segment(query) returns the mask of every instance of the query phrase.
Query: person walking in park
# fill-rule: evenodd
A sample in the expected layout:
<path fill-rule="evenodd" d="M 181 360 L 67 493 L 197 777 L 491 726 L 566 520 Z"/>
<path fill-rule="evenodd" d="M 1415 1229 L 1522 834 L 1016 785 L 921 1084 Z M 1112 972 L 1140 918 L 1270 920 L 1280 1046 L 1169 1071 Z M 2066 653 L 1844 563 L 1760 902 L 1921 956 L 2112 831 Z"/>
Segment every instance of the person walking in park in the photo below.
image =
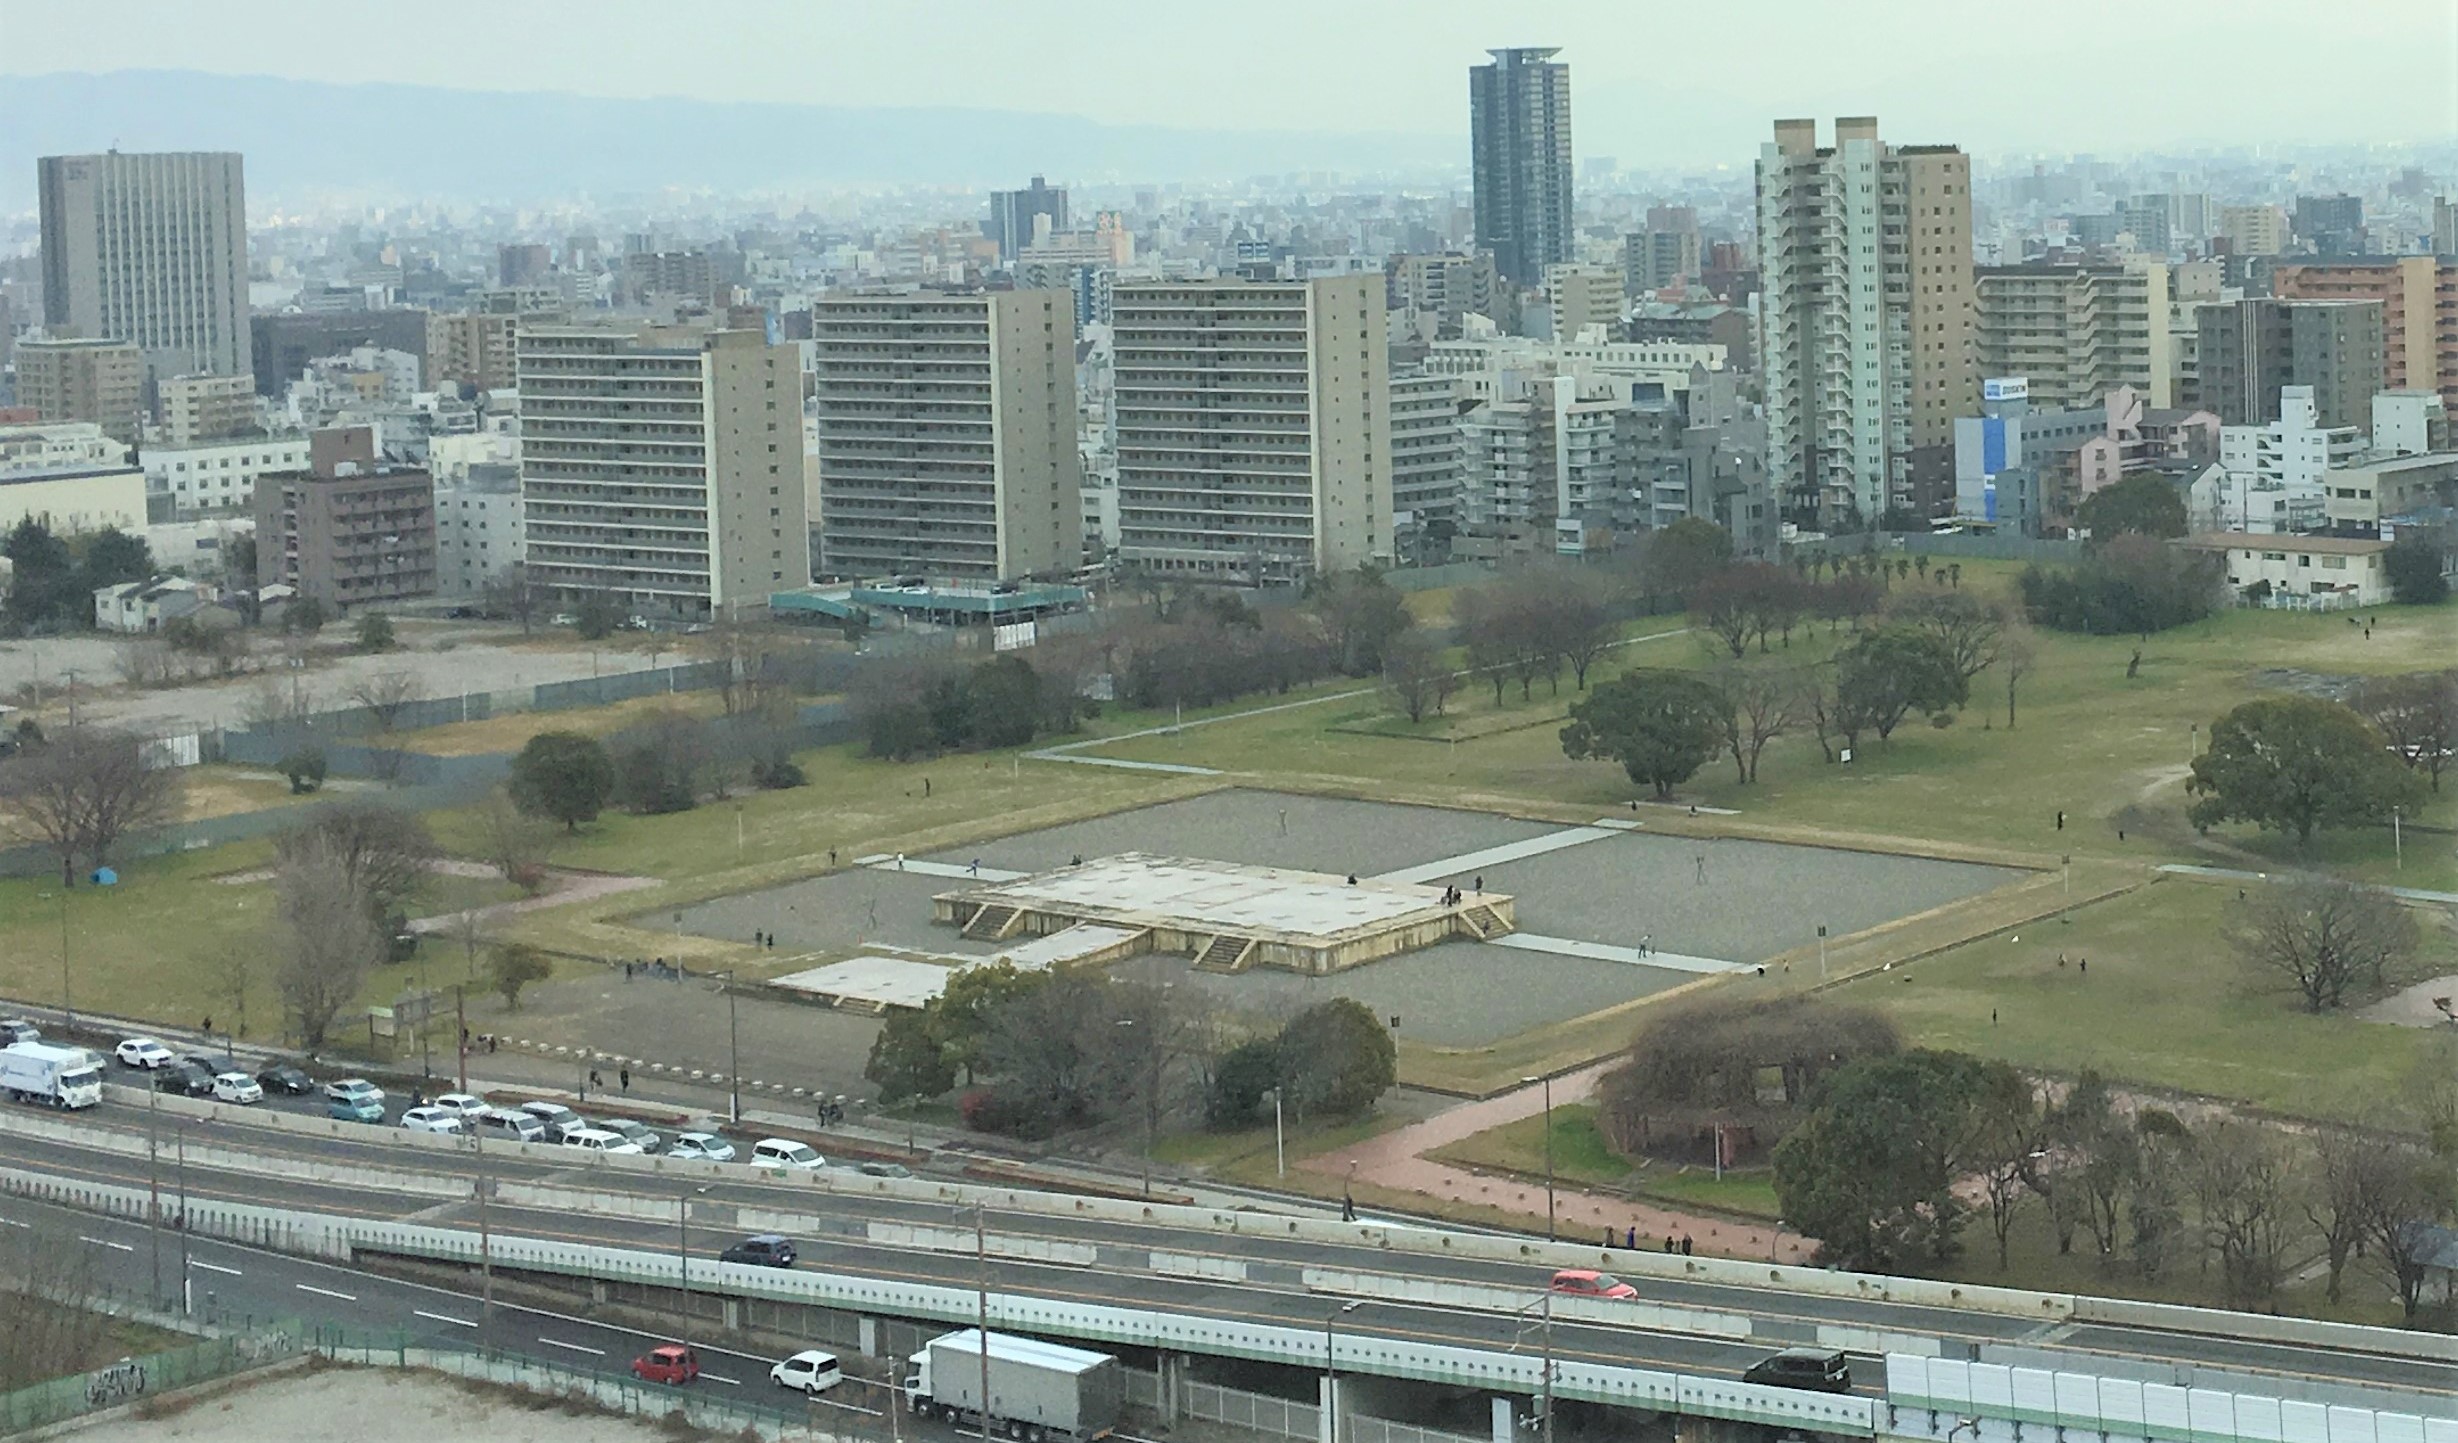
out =
<path fill-rule="evenodd" d="M 618 1069 L 618 1078 L 620 1087 L 623 1092 L 628 1093 L 631 1076 L 627 1065 Z"/>

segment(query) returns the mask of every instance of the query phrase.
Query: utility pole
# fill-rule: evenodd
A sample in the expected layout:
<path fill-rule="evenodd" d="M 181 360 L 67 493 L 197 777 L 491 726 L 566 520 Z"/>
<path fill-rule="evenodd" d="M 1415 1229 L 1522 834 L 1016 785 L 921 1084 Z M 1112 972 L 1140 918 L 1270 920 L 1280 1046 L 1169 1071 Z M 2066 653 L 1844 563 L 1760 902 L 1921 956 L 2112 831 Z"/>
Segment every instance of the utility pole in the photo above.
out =
<path fill-rule="evenodd" d="M 463 984 L 455 984 L 457 1053 L 456 1089 L 466 1094 L 468 1090 L 467 1072 L 468 1034 L 466 1026 L 465 989 Z"/>
<path fill-rule="evenodd" d="M 63 877 L 60 914 L 61 926 L 61 970 L 63 1009 L 65 1017 L 65 1030 L 74 1031 L 75 1017 L 71 987 L 69 893 L 68 878 Z"/>
<path fill-rule="evenodd" d="M 187 1201 L 185 1190 L 184 1153 L 185 1122 L 179 1125 L 176 1135 L 176 1167 L 177 1213 L 180 1247 L 180 1270 L 182 1299 L 181 1310 L 183 1316 L 192 1315 L 192 1271 L 190 1257 L 190 1224 L 186 1215 Z"/>
<path fill-rule="evenodd" d="M 1553 1394 L 1555 1369 L 1553 1347 L 1551 1290 L 1543 1294 L 1542 1340 L 1543 1344 L 1542 1411 L 1543 1443 L 1554 1443 L 1554 1415 Z"/>
<path fill-rule="evenodd" d="M 477 1201 L 478 1225 L 481 1245 L 482 1295 L 482 1320 L 491 1325 L 492 1302 L 491 1237 L 488 1214 L 488 1196 L 491 1189 L 485 1161 L 485 1149 L 479 1135 L 473 1131 L 470 1135 L 472 1147 L 478 1166 L 474 1183 Z"/>
<path fill-rule="evenodd" d="M 1358 1299 L 1343 1304 L 1327 1314 L 1325 1326 L 1325 1386 L 1323 1396 L 1326 1425 L 1325 1443 L 1339 1443 L 1339 1413 L 1334 1333 L 1337 1319 L 1363 1306 L 1366 1300 Z"/>
<path fill-rule="evenodd" d="M 984 1204 L 977 1202 L 975 1206 L 975 1224 L 977 1259 L 977 1329 L 980 1346 L 980 1373 L 981 1435 L 986 1441 L 991 1435 L 990 1342 L 987 1281 L 986 1225 Z"/>
<path fill-rule="evenodd" d="M 688 1208 L 689 1194 L 679 1194 L 677 1198 L 678 1246 L 678 1262 L 680 1273 L 681 1307 L 679 1311 L 681 1336 L 677 1339 L 684 1347 L 689 1348 L 690 1314 L 690 1293 L 688 1269 Z"/>
<path fill-rule="evenodd" d="M 738 1002 L 734 985 L 736 969 L 728 968 L 726 974 L 725 988 L 729 1006 L 729 1031 L 730 1053 L 728 1077 L 730 1089 L 730 1121 L 739 1125 L 742 1116 L 739 1047 Z"/>
<path fill-rule="evenodd" d="M 148 1219 L 151 1244 L 152 1281 L 151 1304 L 159 1307 L 162 1297 L 161 1280 L 160 1195 L 158 1165 L 158 1087 L 150 1087 L 148 1094 L 148 1168 L 149 1198 Z"/>
<path fill-rule="evenodd" d="M 1551 1126 L 1550 1076 L 1541 1077 L 1525 1077 L 1521 1079 L 1523 1085 L 1541 1085 L 1543 1092 L 1544 1119 L 1543 1123 L 1548 1225 L 1548 1242 L 1558 1241 L 1556 1221 L 1556 1184 Z"/>

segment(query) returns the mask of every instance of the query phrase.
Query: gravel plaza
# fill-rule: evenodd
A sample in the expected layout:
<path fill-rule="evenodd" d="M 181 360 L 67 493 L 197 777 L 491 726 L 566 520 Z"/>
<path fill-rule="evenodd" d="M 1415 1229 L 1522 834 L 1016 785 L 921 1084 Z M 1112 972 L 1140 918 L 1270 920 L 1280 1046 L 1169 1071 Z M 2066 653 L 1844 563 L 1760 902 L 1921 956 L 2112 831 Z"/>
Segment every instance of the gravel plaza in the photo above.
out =
<path fill-rule="evenodd" d="M 780 952 L 841 958 L 870 945 L 980 959 L 1005 949 L 932 923 L 932 897 L 950 889 L 949 872 L 1037 874 L 1128 851 L 1366 877 L 1406 871 L 1411 882 L 1485 887 L 1516 897 L 1519 940 L 1548 939 L 1591 956 L 1461 941 L 1419 949 L 1318 978 L 1263 967 L 1233 974 L 1191 971 L 1187 956 L 1153 954 L 1113 964 L 1123 973 L 1178 981 L 1258 1017 L 1287 1013 L 1329 996 L 1352 996 L 1384 1016 L 1401 1015 L 1403 1037 L 1468 1047 L 1656 993 L 1710 971 L 1747 966 L 1812 940 L 1822 922 L 1835 937 L 1991 890 L 2023 875 L 2013 869 L 1817 847 L 1656 835 L 1609 817 L 1610 831 L 1451 809 L 1246 790 L 1227 790 L 912 858 L 930 871 L 900 871 L 892 857 L 774 888 L 713 900 L 682 911 L 681 930 L 747 941 L 754 930 L 774 932 Z M 1650 952 L 1686 960 L 1667 966 L 1639 961 L 1642 941 Z M 1456 874 L 1435 870 L 1454 857 L 1475 867 Z"/>

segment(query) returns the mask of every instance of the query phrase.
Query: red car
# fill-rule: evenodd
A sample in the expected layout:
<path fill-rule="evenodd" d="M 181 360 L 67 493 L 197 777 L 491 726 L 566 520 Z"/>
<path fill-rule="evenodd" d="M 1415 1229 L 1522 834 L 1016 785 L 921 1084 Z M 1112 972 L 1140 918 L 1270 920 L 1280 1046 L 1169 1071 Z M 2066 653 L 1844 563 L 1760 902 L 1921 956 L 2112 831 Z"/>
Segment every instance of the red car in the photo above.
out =
<path fill-rule="evenodd" d="M 667 1384 L 685 1384 L 695 1381 L 701 1371 L 695 1352 L 681 1345 L 660 1345 L 632 1361 L 631 1370 L 635 1376 L 645 1381 Z"/>
<path fill-rule="evenodd" d="M 1551 1283 L 1551 1291 L 1571 1295 L 1617 1299 L 1631 1299 L 1637 1297 L 1636 1289 L 1611 1275 L 1591 1270 L 1567 1269 L 1556 1272 Z"/>

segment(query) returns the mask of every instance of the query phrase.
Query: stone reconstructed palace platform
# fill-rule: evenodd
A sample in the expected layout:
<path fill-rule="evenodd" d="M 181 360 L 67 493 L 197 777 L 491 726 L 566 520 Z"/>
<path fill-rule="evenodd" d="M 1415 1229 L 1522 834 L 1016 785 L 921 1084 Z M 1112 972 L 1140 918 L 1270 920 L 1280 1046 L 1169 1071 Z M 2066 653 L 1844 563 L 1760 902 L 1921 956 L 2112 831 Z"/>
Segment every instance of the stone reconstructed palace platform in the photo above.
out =
<path fill-rule="evenodd" d="M 1104 936 L 1111 957 L 1149 950 L 1191 954 L 1205 970 L 1236 971 L 1260 965 L 1323 974 L 1456 938 L 1483 942 L 1511 932 L 1515 924 L 1513 898 L 1499 894 L 1470 895 L 1447 905 L 1440 887 L 1131 852 L 1097 858 L 1056 871 L 960 888 L 934 897 L 934 920 L 957 926 L 968 939 L 991 942 L 1060 933 L 1086 923 L 1130 934 L 1127 940 Z"/>

